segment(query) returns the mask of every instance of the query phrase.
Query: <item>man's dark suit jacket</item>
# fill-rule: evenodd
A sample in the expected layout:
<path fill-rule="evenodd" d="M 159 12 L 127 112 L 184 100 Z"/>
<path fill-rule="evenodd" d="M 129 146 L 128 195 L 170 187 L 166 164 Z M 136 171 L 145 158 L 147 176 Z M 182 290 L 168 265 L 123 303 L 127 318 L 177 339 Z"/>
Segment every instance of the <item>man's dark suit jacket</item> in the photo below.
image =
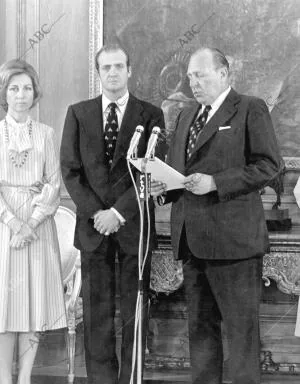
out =
<path fill-rule="evenodd" d="M 171 215 L 172 244 L 175 257 L 180 258 L 180 242 L 183 226 L 185 225 L 187 241 L 190 249 L 196 257 L 206 259 L 240 259 L 263 255 L 269 248 L 268 235 L 259 190 L 278 174 L 280 168 L 281 160 L 270 116 L 264 101 L 255 97 L 240 95 L 232 89 L 224 102 L 208 122 L 197 140 L 194 152 L 189 160 L 185 163 L 186 145 L 189 129 L 196 115 L 199 104 L 181 111 L 178 117 L 168 156 L 168 163 L 177 170 L 187 176 L 194 173 L 203 173 L 213 176 L 218 190 L 201 196 L 185 190 L 174 191 L 167 197 L 173 201 Z"/>
<path fill-rule="evenodd" d="M 162 110 L 146 102 L 139 100 L 130 94 L 118 137 L 112 165 L 109 170 L 105 154 L 105 149 L 102 107 L 102 97 L 84 101 L 69 107 L 66 117 L 61 146 L 61 162 L 63 178 L 68 191 L 77 208 L 77 219 L 74 244 L 78 249 L 90 252 L 96 249 L 105 237 L 94 229 L 92 215 L 99 210 L 113 207 L 126 219 L 126 224 L 120 228 L 116 235 L 117 240 L 124 251 L 131 254 L 138 253 L 139 227 L 139 212 L 135 193 L 127 166 L 126 158 L 130 141 L 138 124 L 145 128 L 138 145 L 138 156 L 142 157 L 146 151 L 147 143 L 153 127 L 157 126 L 164 130 L 164 119 Z M 150 201 L 151 208 L 152 236 L 152 244 L 154 240 L 154 217 L 153 202 Z M 157 150 L 157 155 L 162 150 L 163 140 Z"/>

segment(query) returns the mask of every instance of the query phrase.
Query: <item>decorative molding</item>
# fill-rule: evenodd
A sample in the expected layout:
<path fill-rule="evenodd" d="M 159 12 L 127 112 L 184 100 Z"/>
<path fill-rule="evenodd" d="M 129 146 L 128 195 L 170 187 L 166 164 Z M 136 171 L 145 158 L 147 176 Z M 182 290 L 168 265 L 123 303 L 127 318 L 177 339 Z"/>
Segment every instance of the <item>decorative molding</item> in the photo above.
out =
<path fill-rule="evenodd" d="M 162 369 L 189 370 L 191 365 L 190 364 L 190 359 L 185 357 L 179 358 L 172 356 L 153 356 L 149 355 L 151 356 L 146 356 L 145 363 L 145 368 L 150 371 L 151 370 Z"/>
<path fill-rule="evenodd" d="M 295 171 L 300 170 L 300 157 L 284 157 L 284 160 L 287 171 Z"/>
<path fill-rule="evenodd" d="M 300 295 L 300 273 L 298 279 L 292 278 L 293 273 L 298 265 L 300 265 L 300 243 L 296 240 L 291 239 L 287 240 L 277 239 L 271 239 L 271 253 L 264 255 L 263 260 L 263 274 L 262 278 L 265 282 L 265 287 L 271 284 L 270 278 L 275 281 L 279 290 L 286 294 Z M 152 257 L 151 280 L 151 287 L 154 291 L 168 294 L 174 291 L 180 287 L 183 281 L 182 262 L 174 260 L 170 239 L 168 235 L 161 244 L 159 241 L 159 249 L 154 252 Z"/>
<path fill-rule="evenodd" d="M 97 51 L 102 47 L 103 43 L 103 0 L 90 0 L 89 3 L 89 98 L 93 98 L 97 96 L 101 91 L 101 87 L 100 82 L 94 63 L 94 59 Z"/>
<path fill-rule="evenodd" d="M 34 31 L 39 31 L 40 27 L 40 0 L 33 0 L 32 3 L 28 1 L 26 5 L 26 0 L 17 0 L 17 6 L 16 10 L 17 16 L 16 23 L 17 21 L 17 37 L 16 35 L 17 43 L 17 57 L 18 57 L 31 63 L 35 69 L 39 76 L 40 73 L 40 44 L 36 44 L 34 50 L 28 49 L 27 42 L 28 33 L 27 29 L 28 25 L 34 24 Z M 40 107 L 38 102 L 34 109 L 35 113 L 35 119 L 39 122 L 40 112 Z M 30 58 L 26 55 L 30 50 Z M 32 8 L 35 11 L 32 14 Z"/>
<path fill-rule="evenodd" d="M 286 373 L 299 376 L 300 371 L 300 364 L 298 363 L 277 363 L 273 361 L 272 351 L 261 351 L 262 356 L 263 354 L 263 359 L 261 363 L 261 371 L 264 373 Z"/>
<path fill-rule="evenodd" d="M 175 370 L 180 370 L 184 372 L 190 372 L 191 365 L 190 364 L 190 359 L 186 357 L 181 358 L 177 358 L 172 356 L 152 356 L 151 354 L 147 356 L 146 355 L 145 364 L 146 371 L 150 372 L 154 370 L 162 369 Z M 272 351 L 261 351 L 262 358 L 261 365 L 261 372 L 265 374 L 276 373 L 283 373 L 297 376 L 298 378 L 300 371 L 300 363 L 277 363 L 273 361 L 272 355 Z"/>
<path fill-rule="evenodd" d="M 157 292 L 163 292 L 168 294 L 176 290 L 182 285 L 183 281 L 183 277 L 182 262 L 174 260 L 173 254 L 171 250 L 163 249 L 158 249 L 153 252 L 152 256 L 151 273 L 150 288 Z"/>
<path fill-rule="evenodd" d="M 17 26 L 17 57 L 21 57 L 21 56 L 25 50 L 26 42 L 26 2 L 23 0 L 18 0 L 17 3 L 17 20 L 16 18 Z"/>
<path fill-rule="evenodd" d="M 171 356 L 150 356 L 152 355 L 146 357 L 145 364 L 146 370 L 149 371 L 160 369 L 176 370 L 180 370 L 190 372 L 190 359 L 185 357 L 183 358 L 178 358 Z M 272 358 L 272 351 L 261 351 L 262 357 L 261 365 L 261 369 L 262 373 L 287 373 L 298 376 L 300 372 L 300 363 L 275 363 Z"/>
<path fill-rule="evenodd" d="M 263 259 L 263 277 L 262 277 L 265 282 L 265 286 L 270 286 L 270 279 L 275 281 L 279 290 L 287 294 L 291 294 L 300 295 L 300 285 L 295 282 L 291 281 L 291 275 L 298 265 L 299 259 L 299 248 L 295 248 L 289 251 L 285 250 L 278 251 L 272 250 L 270 254 L 266 254 Z M 298 278 L 300 279 L 300 275 Z"/>
<path fill-rule="evenodd" d="M 40 0 L 35 0 L 35 31 L 38 31 L 40 28 Z M 35 52 L 33 52 L 34 56 L 34 65 L 37 72 L 40 77 L 40 44 L 37 44 L 37 47 L 35 48 Z M 40 103 L 38 102 L 36 106 L 36 120 L 39 121 L 40 121 Z"/>

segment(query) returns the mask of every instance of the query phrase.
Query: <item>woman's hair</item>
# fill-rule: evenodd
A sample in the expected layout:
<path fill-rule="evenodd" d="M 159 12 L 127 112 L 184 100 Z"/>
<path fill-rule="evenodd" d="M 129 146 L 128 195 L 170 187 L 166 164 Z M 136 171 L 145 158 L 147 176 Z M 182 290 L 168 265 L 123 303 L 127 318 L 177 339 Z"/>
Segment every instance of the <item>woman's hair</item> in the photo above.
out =
<path fill-rule="evenodd" d="M 42 93 L 37 73 L 33 67 L 24 60 L 17 59 L 13 59 L 4 63 L 0 67 L 0 104 L 6 112 L 8 108 L 6 97 L 7 89 L 9 84 L 13 76 L 22 74 L 26 74 L 31 78 L 33 87 L 34 93 L 33 103 L 31 107 L 35 106 L 41 97 Z"/>

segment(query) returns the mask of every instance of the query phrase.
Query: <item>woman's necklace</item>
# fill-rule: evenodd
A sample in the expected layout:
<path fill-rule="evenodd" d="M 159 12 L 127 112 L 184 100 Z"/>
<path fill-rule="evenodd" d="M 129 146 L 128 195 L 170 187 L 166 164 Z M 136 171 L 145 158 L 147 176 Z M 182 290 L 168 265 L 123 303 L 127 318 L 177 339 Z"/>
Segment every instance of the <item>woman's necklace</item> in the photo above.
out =
<path fill-rule="evenodd" d="M 15 167 L 20 168 L 23 166 L 27 159 L 29 154 L 28 150 L 26 150 L 21 153 L 16 155 L 14 155 L 10 150 L 9 153 L 9 157 L 11 161 Z M 5 141 L 8 146 L 9 143 L 9 136 L 8 125 L 5 117 L 4 122 L 4 127 Z M 31 118 L 27 124 L 29 133 L 30 138 L 32 135 L 32 121 Z"/>

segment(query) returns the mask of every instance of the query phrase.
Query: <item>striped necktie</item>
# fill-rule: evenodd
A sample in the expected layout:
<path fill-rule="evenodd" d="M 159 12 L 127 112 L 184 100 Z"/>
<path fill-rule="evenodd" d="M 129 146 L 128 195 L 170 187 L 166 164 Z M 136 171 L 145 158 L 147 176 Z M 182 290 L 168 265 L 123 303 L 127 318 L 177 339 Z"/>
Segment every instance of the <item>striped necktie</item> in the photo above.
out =
<path fill-rule="evenodd" d="M 108 163 L 111 167 L 116 146 L 117 139 L 118 133 L 118 120 L 116 110 L 117 106 L 116 103 L 111 103 L 108 105 L 109 111 L 104 131 L 104 135 L 106 147 L 106 154 L 108 162 Z"/>
<path fill-rule="evenodd" d="M 186 159 L 189 160 L 193 152 L 196 142 L 198 136 L 202 131 L 204 127 L 207 120 L 208 114 L 212 106 L 208 105 L 206 106 L 205 106 L 204 110 L 194 122 L 190 128 L 189 137 L 187 145 L 186 155 Z"/>

